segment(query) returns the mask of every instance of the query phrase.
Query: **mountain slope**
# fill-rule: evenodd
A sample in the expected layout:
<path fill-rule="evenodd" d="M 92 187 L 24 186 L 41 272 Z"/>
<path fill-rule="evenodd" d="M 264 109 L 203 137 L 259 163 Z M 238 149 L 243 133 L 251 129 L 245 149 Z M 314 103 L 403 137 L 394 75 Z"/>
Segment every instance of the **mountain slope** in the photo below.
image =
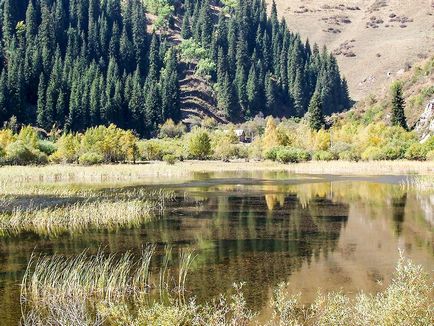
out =
<path fill-rule="evenodd" d="M 397 78 L 410 66 L 424 58 L 431 56 L 434 52 L 434 1 L 430 0 L 421 1 L 401 0 L 342 0 L 338 1 L 320 0 L 275 0 L 280 13 L 285 18 L 290 31 L 299 32 L 303 38 L 309 37 L 310 41 L 326 46 L 336 53 L 341 71 L 345 75 L 349 82 L 350 93 L 353 99 L 360 100 L 365 96 L 387 86 L 393 79 Z M 273 1 L 267 0 L 268 4 Z"/>
<path fill-rule="evenodd" d="M 409 127 L 417 132 L 421 139 L 426 139 L 428 135 L 433 134 L 434 130 L 430 130 L 430 126 L 434 125 L 434 107 L 430 103 L 434 101 L 434 56 L 415 65 L 414 67 L 400 76 L 398 80 L 403 85 L 403 93 L 406 103 L 405 113 Z M 382 120 L 388 123 L 390 119 L 391 100 L 390 87 L 390 83 L 388 86 L 367 97 L 361 101 L 351 110 L 340 115 L 343 117 L 350 117 L 363 120 L 368 123 L 374 121 Z"/>

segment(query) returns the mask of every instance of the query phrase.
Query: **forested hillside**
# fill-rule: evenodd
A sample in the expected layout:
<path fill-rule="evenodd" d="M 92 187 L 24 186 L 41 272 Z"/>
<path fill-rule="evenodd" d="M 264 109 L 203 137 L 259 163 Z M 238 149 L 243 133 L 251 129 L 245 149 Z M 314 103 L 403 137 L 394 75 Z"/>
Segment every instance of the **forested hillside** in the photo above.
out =
<path fill-rule="evenodd" d="M 325 114 L 341 111 L 350 105 L 346 82 L 340 75 L 335 58 L 326 51 L 301 40 L 300 36 L 289 31 L 284 21 L 279 22 L 275 5 L 268 17 L 264 0 L 215 1 L 123 0 L 1 0 L 1 35 L 0 120 L 4 122 L 15 116 L 18 123 L 33 124 L 49 131 L 53 126 L 72 131 L 80 131 L 95 125 L 114 123 L 123 128 L 133 129 L 143 136 L 152 136 L 158 125 L 170 118 L 178 122 L 182 117 L 180 80 L 187 70 L 204 78 L 212 88 L 216 111 L 230 121 L 238 121 L 253 117 L 260 112 L 282 116 L 304 116 L 312 96 L 317 92 Z"/>

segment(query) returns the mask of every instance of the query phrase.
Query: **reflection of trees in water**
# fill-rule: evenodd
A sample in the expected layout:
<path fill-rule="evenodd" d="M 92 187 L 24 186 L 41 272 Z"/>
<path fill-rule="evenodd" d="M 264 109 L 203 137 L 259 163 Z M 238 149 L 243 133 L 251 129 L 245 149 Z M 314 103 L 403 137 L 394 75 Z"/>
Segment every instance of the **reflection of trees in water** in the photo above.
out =
<path fill-rule="evenodd" d="M 399 236 L 401 235 L 402 231 L 402 226 L 404 221 L 405 215 L 405 210 L 407 199 L 407 195 L 406 193 L 400 198 L 392 198 L 392 216 L 395 227 L 395 233 Z"/>
<path fill-rule="evenodd" d="M 199 247 L 204 243 L 212 243 L 213 245 L 198 251 L 198 267 L 189 274 L 189 286 L 200 299 L 207 299 L 220 293 L 225 289 L 230 289 L 233 282 L 246 281 L 245 294 L 250 304 L 256 307 L 261 306 L 267 298 L 269 289 L 278 283 L 287 279 L 291 272 L 301 267 L 304 262 L 310 262 L 312 258 L 327 254 L 335 250 L 341 229 L 346 223 L 348 216 L 348 206 L 340 203 L 334 203 L 323 197 L 314 198 L 307 204 L 301 203 L 296 194 L 257 196 L 242 194 L 237 195 L 232 192 L 229 196 L 211 196 L 200 208 L 191 209 L 183 218 L 168 219 L 160 221 L 162 231 L 171 223 L 173 233 L 168 235 L 172 242 L 183 241 L 197 241 Z"/>

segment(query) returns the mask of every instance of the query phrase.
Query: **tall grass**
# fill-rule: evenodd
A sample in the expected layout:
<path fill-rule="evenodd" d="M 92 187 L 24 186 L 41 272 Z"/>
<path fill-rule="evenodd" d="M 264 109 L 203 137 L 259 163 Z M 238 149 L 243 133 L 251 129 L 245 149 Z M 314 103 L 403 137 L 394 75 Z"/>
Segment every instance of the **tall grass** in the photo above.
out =
<path fill-rule="evenodd" d="M 163 204 L 137 200 L 122 200 L 114 202 L 110 201 L 105 201 L 78 203 L 62 207 L 54 207 L 39 209 L 30 208 L 22 209 L 16 208 L 10 213 L 4 213 L 0 215 L 0 234 L 4 236 L 16 235 L 21 233 L 30 232 L 43 236 L 57 237 L 63 234 L 78 234 L 93 230 L 100 229 L 114 230 L 127 227 L 136 227 L 151 220 L 154 215 L 152 213 L 155 209 L 161 210 Z"/>
<path fill-rule="evenodd" d="M 150 263 L 155 247 L 148 245 L 137 258 L 128 252 L 120 256 L 113 255 L 105 256 L 100 253 L 90 258 L 84 253 L 75 258 L 53 257 L 33 258 L 30 262 L 22 283 L 23 325 L 170 325 L 245 326 L 255 324 L 255 314 L 249 310 L 242 294 L 242 285 L 235 285 L 235 294 L 229 297 L 222 296 L 207 304 L 201 305 L 196 303 L 194 299 L 185 300 L 173 295 L 165 283 L 166 288 L 160 284 L 157 288 L 168 293 L 168 300 L 149 300 L 150 290 L 160 281 L 152 282 Z M 422 268 L 401 256 L 391 283 L 383 292 L 374 295 L 362 293 L 352 298 L 340 292 L 324 294 L 319 294 L 311 305 L 305 306 L 299 302 L 300 295 L 291 295 L 288 289 L 288 284 L 281 284 L 274 290 L 270 305 L 273 311 L 266 325 L 314 325 L 318 326 L 339 325 L 359 326 L 366 325 L 408 325 L 421 326 L 432 325 L 434 320 L 434 288 L 431 278 Z M 186 274 L 184 269 L 188 269 L 193 255 L 189 252 L 184 252 L 180 258 L 184 265 L 179 271 L 178 279 L 184 288 Z"/>
<path fill-rule="evenodd" d="M 0 184 L 4 188 L 13 184 L 46 183 L 75 183 L 98 184 L 146 181 L 158 180 L 159 184 L 163 180 L 179 179 L 190 176 L 194 172 L 239 171 L 287 171 L 296 173 L 333 174 L 347 174 L 354 175 L 367 174 L 372 175 L 395 174 L 415 174 L 434 175 L 434 168 L 432 162 L 398 161 L 352 162 L 341 161 L 323 162 L 318 161 L 286 165 L 273 162 L 254 162 L 236 161 L 229 163 L 217 161 L 184 161 L 171 166 L 161 162 L 153 162 L 149 164 L 141 165 L 124 164 L 115 166 L 111 165 L 93 166 L 89 167 L 68 165 L 50 165 L 41 167 L 29 166 L 20 167 L 8 166 L 0 168 Z"/>

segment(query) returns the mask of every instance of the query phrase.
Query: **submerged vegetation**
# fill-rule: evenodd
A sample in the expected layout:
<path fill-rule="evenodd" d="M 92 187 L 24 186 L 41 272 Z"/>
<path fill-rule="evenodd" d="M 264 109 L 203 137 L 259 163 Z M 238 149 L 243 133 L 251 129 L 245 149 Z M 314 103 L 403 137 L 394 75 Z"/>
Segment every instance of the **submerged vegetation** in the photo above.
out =
<path fill-rule="evenodd" d="M 73 321 L 82 325 L 248 325 L 255 322 L 256 314 L 249 309 L 242 293 L 242 285 L 235 285 L 235 294 L 229 297 L 221 296 L 211 303 L 199 304 L 194 300 L 194 295 L 186 296 L 185 287 L 185 276 L 193 258 L 191 254 L 180 254 L 187 258 L 180 259 L 179 277 L 166 277 L 164 284 L 157 285 L 157 279 L 153 276 L 151 263 L 155 247 L 144 248 L 138 258 L 129 252 L 120 256 L 114 255 L 105 256 L 101 252 L 94 256 L 89 257 L 84 253 L 76 257 L 68 258 L 59 256 L 35 258 L 29 263 L 21 288 L 23 318 L 21 322 L 25 325 L 69 324 Z M 397 265 L 392 281 L 384 291 L 374 295 L 359 293 L 354 299 L 341 292 L 324 294 L 319 294 L 311 305 L 306 306 L 299 303 L 299 295 L 291 295 L 285 283 L 280 284 L 275 290 L 270 302 L 273 314 L 265 325 L 430 325 L 434 319 L 433 285 L 428 274 L 419 266 L 402 257 Z M 156 292 L 164 293 L 164 296 L 155 295 Z M 167 269 L 162 272 L 170 274 Z"/>

